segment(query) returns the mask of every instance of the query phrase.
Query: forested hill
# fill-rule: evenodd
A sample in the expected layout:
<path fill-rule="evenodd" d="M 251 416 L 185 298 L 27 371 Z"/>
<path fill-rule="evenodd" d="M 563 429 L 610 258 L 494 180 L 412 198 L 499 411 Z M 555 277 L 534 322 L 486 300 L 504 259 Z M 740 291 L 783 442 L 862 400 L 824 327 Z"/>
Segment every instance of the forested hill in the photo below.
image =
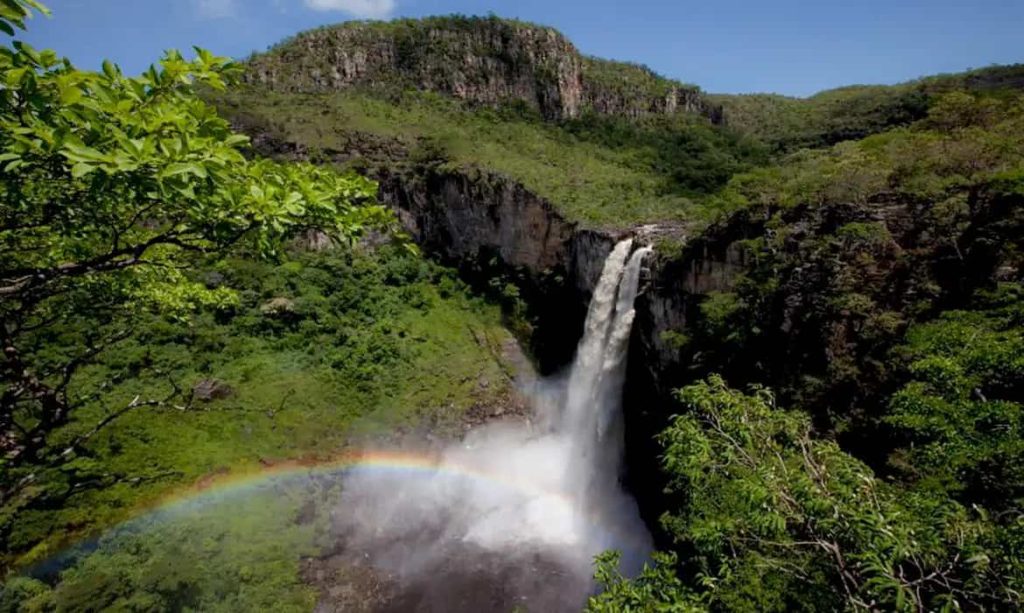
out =
<path fill-rule="evenodd" d="M 828 146 L 844 140 L 858 139 L 889 129 L 905 125 L 924 118 L 931 104 L 944 93 L 961 91 L 999 96 L 1024 89 L 1024 64 L 1008 66 L 997 66 L 955 74 L 936 75 L 893 86 L 865 85 L 849 86 L 820 92 L 807 98 L 798 98 L 772 94 L 712 95 L 708 98 L 721 107 L 724 119 L 729 125 L 762 140 L 775 151 L 792 151 L 799 148 Z"/>

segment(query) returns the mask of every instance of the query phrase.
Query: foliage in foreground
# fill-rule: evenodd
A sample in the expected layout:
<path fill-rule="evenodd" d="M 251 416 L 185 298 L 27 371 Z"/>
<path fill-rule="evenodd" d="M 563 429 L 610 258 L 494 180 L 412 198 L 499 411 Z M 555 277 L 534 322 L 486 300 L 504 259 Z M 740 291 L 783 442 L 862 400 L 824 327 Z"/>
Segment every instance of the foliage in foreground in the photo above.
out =
<path fill-rule="evenodd" d="M 921 488 L 935 491 L 968 505 L 984 509 L 999 523 L 1018 521 L 1024 508 L 1024 285 L 1003 283 L 996 291 L 981 294 L 971 309 L 948 311 L 936 319 L 912 327 L 905 344 L 897 349 L 898 359 L 907 366 L 908 380 L 890 399 L 886 420 L 906 441 L 889 460 L 903 479 Z"/>
<path fill-rule="evenodd" d="M 719 377 L 682 389 L 679 396 L 686 409 L 660 437 L 666 451 L 662 460 L 678 505 L 662 519 L 665 527 L 686 554 L 678 570 L 687 582 L 680 584 L 667 557 L 632 583 L 615 576 L 607 566 L 601 570 L 608 592 L 591 602 L 592 610 L 683 610 L 697 606 L 715 609 L 763 611 L 866 609 L 926 610 L 978 607 L 1001 609 L 1020 606 L 1024 584 L 1024 520 L 1018 507 L 1012 517 L 993 522 L 982 507 L 965 507 L 927 488 L 902 488 L 880 481 L 869 468 L 828 441 L 814 438 L 806 415 L 777 408 L 769 391 L 757 388 L 748 395 L 729 389 Z"/>
<path fill-rule="evenodd" d="M 238 297 L 225 289 L 209 289 L 184 274 L 187 269 L 237 246 L 267 257 L 277 253 L 282 240 L 315 228 L 338 240 L 356 239 L 367 229 L 388 227 L 392 215 L 373 201 L 375 187 L 367 180 L 305 165 L 284 165 L 242 156 L 248 138 L 232 133 L 230 126 L 194 93 L 197 85 L 222 89 L 233 71 L 230 62 L 200 49 L 192 62 L 172 51 L 140 77 L 128 77 L 108 61 L 101 72 L 79 71 L 52 51 L 38 51 L 18 41 L 0 50 L 0 186 L 0 344 L 0 378 L 4 387 L 0 402 L 0 503 L 29 494 L 38 467 L 56 467 L 82 454 L 90 439 L 125 413 L 144 407 L 165 406 L 180 390 L 174 381 L 158 396 L 139 396 L 111 406 L 75 438 L 56 444 L 52 436 L 73 421 L 76 411 L 94 402 L 104 389 L 76 387 L 77 372 L 110 345 L 131 334 L 135 319 L 147 312 L 184 313 L 199 305 L 229 306 Z M 73 328 L 81 334 L 61 351 L 34 342 L 40 331 L 61 330 L 76 318 L 92 318 L 94 326 Z M 6 2 L 0 16 L 27 15 L 36 3 Z"/>

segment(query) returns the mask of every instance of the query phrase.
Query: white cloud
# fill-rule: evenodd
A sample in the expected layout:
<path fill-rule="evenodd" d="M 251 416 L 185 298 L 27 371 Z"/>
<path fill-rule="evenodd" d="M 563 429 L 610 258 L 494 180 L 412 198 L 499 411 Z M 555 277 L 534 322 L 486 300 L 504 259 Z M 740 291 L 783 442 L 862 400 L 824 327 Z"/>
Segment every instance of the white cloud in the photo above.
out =
<path fill-rule="evenodd" d="M 304 0 L 306 6 L 314 10 L 323 11 L 340 11 L 359 18 L 380 19 L 390 17 L 396 7 L 396 0 Z"/>
<path fill-rule="evenodd" d="M 192 0 L 200 17 L 208 19 L 217 19 L 231 17 L 235 15 L 238 7 L 237 6 L 236 0 Z"/>

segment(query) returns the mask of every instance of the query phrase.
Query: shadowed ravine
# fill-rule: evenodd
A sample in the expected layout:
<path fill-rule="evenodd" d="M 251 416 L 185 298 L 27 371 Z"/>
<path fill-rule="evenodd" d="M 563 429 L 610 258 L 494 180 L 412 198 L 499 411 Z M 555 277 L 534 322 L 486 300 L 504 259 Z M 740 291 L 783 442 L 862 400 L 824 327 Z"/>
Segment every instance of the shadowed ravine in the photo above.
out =
<path fill-rule="evenodd" d="M 460 611 L 509 610 L 518 605 L 541 611 L 578 610 L 592 590 L 593 557 L 608 548 L 622 551 L 625 572 L 637 571 L 650 549 L 650 539 L 633 499 L 620 486 L 622 447 L 621 390 L 640 269 L 648 248 L 632 251 L 632 240 L 620 242 L 608 257 L 594 294 L 574 363 L 567 375 L 537 382 L 529 392 L 536 408 L 533 422 L 493 423 L 471 432 L 463 441 L 436 452 L 437 470 L 427 475 L 404 472 L 384 474 L 356 469 L 347 475 L 331 521 L 341 540 L 337 563 L 367 567 L 389 579 L 390 593 L 380 604 L 384 610 Z"/>

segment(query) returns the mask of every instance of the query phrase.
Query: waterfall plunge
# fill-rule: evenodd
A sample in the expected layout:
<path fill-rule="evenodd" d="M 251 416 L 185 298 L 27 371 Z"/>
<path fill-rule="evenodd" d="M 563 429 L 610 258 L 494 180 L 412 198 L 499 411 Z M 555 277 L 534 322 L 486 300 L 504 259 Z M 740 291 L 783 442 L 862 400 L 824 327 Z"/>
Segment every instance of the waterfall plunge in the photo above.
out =
<path fill-rule="evenodd" d="M 595 465 L 595 475 L 604 484 L 607 472 L 617 477 L 622 454 L 621 400 L 629 338 L 635 313 L 633 303 L 637 292 L 642 261 L 651 249 L 642 247 L 630 256 L 632 240 L 619 242 L 608 257 L 589 306 L 584 335 L 580 342 L 568 380 L 558 431 L 573 442 L 583 463 Z M 595 484 L 585 483 L 588 489 Z"/>
<path fill-rule="evenodd" d="M 368 564 L 396 579 L 400 591 L 389 610 L 447 611 L 493 609 L 523 604 L 531 610 L 577 610 L 592 589 L 593 557 L 609 548 L 623 552 L 623 571 L 636 572 L 650 550 L 650 539 L 633 499 L 619 485 L 623 447 L 621 400 L 628 345 L 641 266 L 649 248 L 632 251 L 631 239 L 617 244 L 606 261 L 588 310 L 584 333 L 569 375 L 540 382 L 532 393 L 540 427 L 520 423 L 496 423 L 474 430 L 460 443 L 434 452 L 436 469 L 429 474 L 389 474 L 355 470 L 344 479 L 341 503 L 334 514 L 336 528 L 344 537 L 344 554 L 355 562 Z"/>

